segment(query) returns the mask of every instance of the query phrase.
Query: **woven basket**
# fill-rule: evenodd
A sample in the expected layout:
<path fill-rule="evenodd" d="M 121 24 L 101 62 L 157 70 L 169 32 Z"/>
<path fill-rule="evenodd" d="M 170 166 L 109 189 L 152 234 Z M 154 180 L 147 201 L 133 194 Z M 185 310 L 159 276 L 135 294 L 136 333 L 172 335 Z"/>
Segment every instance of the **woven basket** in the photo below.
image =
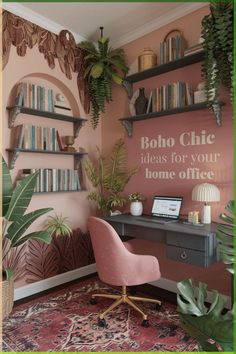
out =
<path fill-rule="evenodd" d="M 12 276 L 10 280 L 6 280 L 2 282 L 2 319 L 6 318 L 11 312 L 12 311 L 14 300 L 13 302 L 14 296 L 14 283 L 13 278 Z"/>

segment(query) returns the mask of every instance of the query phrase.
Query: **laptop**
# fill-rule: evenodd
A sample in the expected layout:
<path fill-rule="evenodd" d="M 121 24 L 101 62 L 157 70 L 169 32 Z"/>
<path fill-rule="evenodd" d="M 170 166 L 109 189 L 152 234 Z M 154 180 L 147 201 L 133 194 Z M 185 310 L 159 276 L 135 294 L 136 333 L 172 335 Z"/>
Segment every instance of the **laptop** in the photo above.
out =
<path fill-rule="evenodd" d="M 154 222 L 163 224 L 173 222 L 175 222 L 179 220 L 180 211 L 182 203 L 183 198 L 182 197 L 160 196 L 154 196 L 153 201 L 151 212 L 151 215 L 145 215 L 139 218 L 139 220 Z"/>

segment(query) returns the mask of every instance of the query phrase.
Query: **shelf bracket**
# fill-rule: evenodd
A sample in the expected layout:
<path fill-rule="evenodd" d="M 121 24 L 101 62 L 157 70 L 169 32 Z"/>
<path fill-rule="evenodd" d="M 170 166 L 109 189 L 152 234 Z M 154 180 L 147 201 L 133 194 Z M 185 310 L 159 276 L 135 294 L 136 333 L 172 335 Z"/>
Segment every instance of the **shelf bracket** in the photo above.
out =
<path fill-rule="evenodd" d="M 217 125 L 220 127 L 222 124 L 222 106 L 218 101 L 217 103 L 213 103 L 211 106 L 212 109 L 215 116 Z"/>
<path fill-rule="evenodd" d="M 129 99 L 130 98 L 131 98 L 133 94 L 133 88 L 132 84 L 128 81 L 124 80 L 122 83 L 122 85 L 125 89 L 127 93 Z"/>
<path fill-rule="evenodd" d="M 127 132 L 128 136 L 128 137 L 132 137 L 133 133 L 133 122 L 131 121 L 129 121 L 125 119 L 121 121 L 122 124 L 125 128 Z"/>
<path fill-rule="evenodd" d="M 81 162 L 83 155 L 74 155 L 74 168 L 75 170 L 79 170 Z"/>
<path fill-rule="evenodd" d="M 16 107 L 11 108 L 9 111 L 9 116 L 8 127 L 11 128 L 14 126 L 14 123 L 18 114 L 21 112 L 21 108 L 16 106 Z"/>
<path fill-rule="evenodd" d="M 20 151 L 14 150 L 15 151 L 11 151 L 7 152 L 9 153 L 9 168 L 12 169 L 15 167 L 15 163 L 19 155 Z"/>
<path fill-rule="evenodd" d="M 78 137 L 80 129 L 82 128 L 83 125 L 84 127 L 85 121 L 83 120 L 78 120 L 78 122 L 74 122 L 74 136 L 75 138 Z"/>

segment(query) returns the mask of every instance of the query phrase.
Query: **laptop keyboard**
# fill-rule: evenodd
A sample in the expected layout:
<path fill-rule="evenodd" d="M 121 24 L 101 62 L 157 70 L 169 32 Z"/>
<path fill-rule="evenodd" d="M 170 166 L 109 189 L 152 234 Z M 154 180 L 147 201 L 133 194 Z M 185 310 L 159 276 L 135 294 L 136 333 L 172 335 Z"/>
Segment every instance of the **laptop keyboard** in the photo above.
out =
<path fill-rule="evenodd" d="M 176 220 L 172 220 L 167 218 L 156 217 L 148 216 L 144 216 L 142 217 L 137 217 L 136 220 L 139 221 L 145 221 L 152 222 L 156 223 L 163 224 L 167 222 L 171 222 Z"/>

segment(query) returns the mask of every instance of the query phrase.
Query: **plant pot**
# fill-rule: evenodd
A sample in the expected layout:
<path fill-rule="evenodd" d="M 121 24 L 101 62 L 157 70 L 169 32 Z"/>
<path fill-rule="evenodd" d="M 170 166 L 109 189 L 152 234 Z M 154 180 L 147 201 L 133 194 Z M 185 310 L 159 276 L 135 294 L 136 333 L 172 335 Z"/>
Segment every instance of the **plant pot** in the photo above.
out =
<path fill-rule="evenodd" d="M 2 281 L 2 319 L 8 317 L 11 312 L 13 308 L 14 298 L 14 281 L 12 276 L 10 279 L 11 280 L 6 280 Z"/>
<path fill-rule="evenodd" d="M 142 215 L 143 209 L 143 205 L 141 201 L 133 201 L 135 202 L 131 202 L 130 207 L 130 211 L 131 215 L 135 216 L 139 216 Z"/>

